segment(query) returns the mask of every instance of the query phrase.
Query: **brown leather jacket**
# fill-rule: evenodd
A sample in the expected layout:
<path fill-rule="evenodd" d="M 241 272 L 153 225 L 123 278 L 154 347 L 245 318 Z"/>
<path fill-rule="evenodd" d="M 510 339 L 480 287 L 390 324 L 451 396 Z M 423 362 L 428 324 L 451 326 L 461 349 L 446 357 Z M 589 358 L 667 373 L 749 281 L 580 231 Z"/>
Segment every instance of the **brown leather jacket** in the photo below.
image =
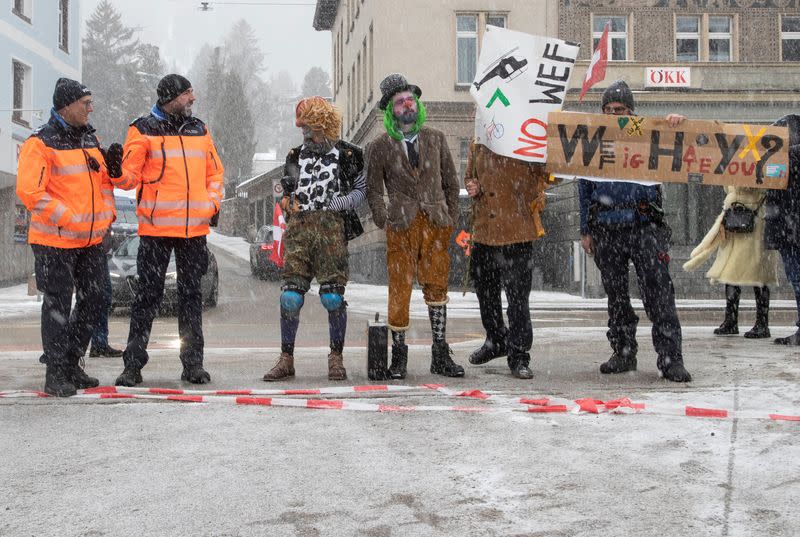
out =
<path fill-rule="evenodd" d="M 431 128 L 423 127 L 418 134 L 420 165 L 417 169 L 412 168 L 405 153 L 404 142 L 393 139 L 384 133 L 370 143 L 366 149 L 367 200 L 376 225 L 381 228 L 387 226 L 395 230 L 407 229 L 419 211 L 424 212 L 435 226 L 442 227 L 452 226 L 458 220 L 458 206 L 459 186 L 455 167 L 443 133 Z M 384 200 L 384 186 L 388 196 L 388 210 Z"/>
<path fill-rule="evenodd" d="M 470 148 L 465 177 L 465 184 L 476 179 L 482 188 L 477 198 L 473 198 L 473 242 L 494 246 L 534 241 L 546 234 L 540 216 L 545 206 L 545 196 L 544 191 L 549 176 L 542 164 L 530 163 L 496 154 L 483 145 L 473 143 Z"/>

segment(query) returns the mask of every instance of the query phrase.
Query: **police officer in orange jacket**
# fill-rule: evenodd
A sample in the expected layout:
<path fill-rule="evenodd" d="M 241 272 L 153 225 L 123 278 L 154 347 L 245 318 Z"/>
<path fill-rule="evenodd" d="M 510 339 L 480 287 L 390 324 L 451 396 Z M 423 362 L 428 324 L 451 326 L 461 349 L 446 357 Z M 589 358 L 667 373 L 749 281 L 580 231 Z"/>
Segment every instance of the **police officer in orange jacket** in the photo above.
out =
<path fill-rule="evenodd" d="M 123 149 L 116 143 L 109 148 L 110 175 L 115 186 L 124 189 L 137 189 L 138 232 L 140 239 L 137 261 L 138 282 L 133 305 L 127 346 L 123 354 L 124 370 L 116 380 L 116 385 L 133 386 L 142 382 L 141 370 L 148 361 L 147 347 L 154 317 L 162 299 L 167 267 L 171 253 L 175 252 L 177 270 L 179 335 L 181 343 L 180 356 L 183 367 L 182 380 L 197 384 L 210 382 L 210 376 L 203 368 L 202 302 L 200 281 L 208 266 L 208 253 L 206 243 L 210 220 L 218 214 L 223 193 L 223 168 L 209 132 L 202 121 L 193 117 L 191 107 L 195 100 L 191 83 L 181 75 L 171 74 L 164 77 L 157 86 L 158 100 L 149 113 L 131 123 Z"/>
<path fill-rule="evenodd" d="M 37 289 L 43 293 L 41 328 L 44 355 L 42 359 L 47 365 L 44 392 L 61 397 L 76 395 L 76 390 L 99 386 L 99 381 L 87 375 L 78 363 L 88 343 L 103 302 L 103 271 L 107 271 L 106 259 L 101 242 L 115 215 L 113 190 L 99 142 L 89 122 L 89 115 L 93 111 L 91 91 L 76 80 L 61 78 L 56 82 L 50 119 L 25 142 L 20 153 L 17 181 L 17 195 L 32 213 L 28 239 L 34 254 Z M 75 307 L 71 308 L 73 288 L 76 296 Z"/>

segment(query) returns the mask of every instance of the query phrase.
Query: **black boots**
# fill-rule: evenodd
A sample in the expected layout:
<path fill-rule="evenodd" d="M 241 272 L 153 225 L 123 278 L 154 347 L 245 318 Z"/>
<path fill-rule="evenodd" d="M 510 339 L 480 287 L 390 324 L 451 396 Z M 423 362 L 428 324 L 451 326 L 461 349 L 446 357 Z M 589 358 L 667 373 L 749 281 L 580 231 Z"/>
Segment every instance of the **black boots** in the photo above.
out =
<path fill-rule="evenodd" d="M 111 358 L 123 356 L 123 350 L 117 349 L 109 345 L 97 347 L 93 345 L 90 349 L 89 353 L 89 357 L 107 357 Z"/>
<path fill-rule="evenodd" d="M 469 358 L 469 362 L 474 365 L 479 365 L 484 364 L 496 358 L 507 355 L 506 342 L 494 343 L 487 338 L 482 346 L 472 353 Z"/>
<path fill-rule="evenodd" d="M 726 298 L 725 317 L 724 321 L 718 328 L 713 331 L 714 335 L 736 335 L 739 333 L 738 328 L 738 313 L 741 290 L 739 286 L 725 284 L 725 290 Z"/>
<path fill-rule="evenodd" d="M 630 371 L 635 371 L 637 368 L 637 361 L 636 356 L 628 353 L 624 354 L 614 352 L 609 360 L 600 366 L 600 372 L 604 374 L 615 374 Z"/>
<path fill-rule="evenodd" d="M 392 344 L 392 355 L 391 362 L 389 369 L 392 379 L 397 380 L 405 379 L 407 372 L 408 346 L 404 344 Z"/>
<path fill-rule="evenodd" d="M 674 360 L 676 359 L 665 358 L 659 357 L 657 361 L 657 366 L 665 379 L 675 382 L 690 382 L 692 378 L 689 372 L 685 368 L 682 359 Z"/>
<path fill-rule="evenodd" d="M 67 397 L 76 395 L 77 391 L 76 387 L 72 379 L 72 371 L 71 366 L 65 365 L 55 365 L 48 363 L 46 367 L 45 385 L 44 388 L 45 393 L 58 397 Z"/>
<path fill-rule="evenodd" d="M 744 334 L 744 337 L 752 339 L 766 338 L 770 337 L 770 333 L 768 325 L 770 294 L 768 286 L 762 287 L 754 287 L 754 291 L 756 303 L 756 322 L 753 328 Z M 739 302 L 741 291 L 741 287 L 726 284 L 725 288 L 726 294 L 726 299 L 725 318 L 722 324 L 718 328 L 714 330 L 714 335 L 735 335 L 739 333 L 738 326 L 738 320 Z"/>
<path fill-rule="evenodd" d="M 125 367 L 123 372 L 119 375 L 115 381 L 115 386 L 133 387 L 143 382 L 141 373 L 141 369 Z"/>
<path fill-rule="evenodd" d="M 90 376 L 81 368 L 79 364 L 74 364 L 71 369 L 71 380 L 76 389 L 84 389 L 97 387 L 100 383 L 98 379 Z"/>
<path fill-rule="evenodd" d="M 211 382 L 210 374 L 203 369 L 202 365 L 190 365 L 184 367 L 181 377 L 181 381 L 187 381 L 194 384 L 202 384 Z"/>
<path fill-rule="evenodd" d="M 430 373 L 451 377 L 463 377 L 465 374 L 463 367 L 455 363 L 451 357 L 452 352 L 446 342 L 442 341 L 433 342 L 432 349 L 432 360 L 430 368 Z"/>
<path fill-rule="evenodd" d="M 770 296 L 769 288 L 766 286 L 762 287 L 754 287 L 756 303 L 756 322 L 753 328 L 744 334 L 744 338 L 756 339 L 767 338 L 771 335 L 768 327 L 768 323 Z"/>
<path fill-rule="evenodd" d="M 775 344 L 783 345 L 796 346 L 800 346 L 800 329 L 797 332 L 789 336 L 774 339 Z"/>

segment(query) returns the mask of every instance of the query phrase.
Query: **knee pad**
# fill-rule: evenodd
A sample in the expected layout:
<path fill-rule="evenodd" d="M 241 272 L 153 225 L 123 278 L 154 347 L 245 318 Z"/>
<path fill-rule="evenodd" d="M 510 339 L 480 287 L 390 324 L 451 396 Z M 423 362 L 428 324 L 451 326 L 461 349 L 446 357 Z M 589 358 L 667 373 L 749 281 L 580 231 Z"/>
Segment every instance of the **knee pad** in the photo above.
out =
<path fill-rule="evenodd" d="M 281 309 L 287 313 L 294 314 L 298 314 L 304 303 L 304 295 L 294 290 L 285 290 L 281 293 L 280 302 Z"/>
<path fill-rule="evenodd" d="M 345 303 L 342 295 L 337 293 L 324 293 L 320 295 L 320 300 L 323 306 L 326 310 L 330 312 L 337 311 L 343 309 Z"/>
<path fill-rule="evenodd" d="M 329 312 L 340 311 L 346 306 L 343 296 L 344 290 L 343 286 L 332 284 L 325 284 L 320 286 L 320 300 L 324 308 Z"/>

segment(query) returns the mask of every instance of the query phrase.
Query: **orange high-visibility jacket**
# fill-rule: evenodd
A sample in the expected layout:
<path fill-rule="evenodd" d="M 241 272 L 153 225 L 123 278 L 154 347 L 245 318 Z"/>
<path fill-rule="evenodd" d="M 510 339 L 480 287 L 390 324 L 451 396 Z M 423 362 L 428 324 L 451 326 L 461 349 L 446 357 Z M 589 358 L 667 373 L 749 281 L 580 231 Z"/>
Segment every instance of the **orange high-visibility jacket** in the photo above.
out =
<path fill-rule="evenodd" d="M 16 192 L 23 203 L 32 213 L 28 236 L 29 243 L 61 248 L 80 248 L 99 244 L 116 215 L 113 194 L 113 186 L 108 175 L 104 158 L 100 150 L 100 145 L 91 127 L 75 128 L 67 124 L 54 110 L 49 122 L 38 129 L 22 146 L 19 161 Z"/>
<path fill-rule="evenodd" d="M 127 189 L 137 188 L 137 212 L 139 224 L 138 233 L 144 236 L 177 237 L 188 238 L 209 234 L 209 219 L 220 210 L 223 188 L 223 167 L 206 126 L 200 119 L 167 117 L 156 105 L 150 114 L 134 121 L 129 128 L 123 150 L 122 177 L 111 179 L 118 188 Z"/>

